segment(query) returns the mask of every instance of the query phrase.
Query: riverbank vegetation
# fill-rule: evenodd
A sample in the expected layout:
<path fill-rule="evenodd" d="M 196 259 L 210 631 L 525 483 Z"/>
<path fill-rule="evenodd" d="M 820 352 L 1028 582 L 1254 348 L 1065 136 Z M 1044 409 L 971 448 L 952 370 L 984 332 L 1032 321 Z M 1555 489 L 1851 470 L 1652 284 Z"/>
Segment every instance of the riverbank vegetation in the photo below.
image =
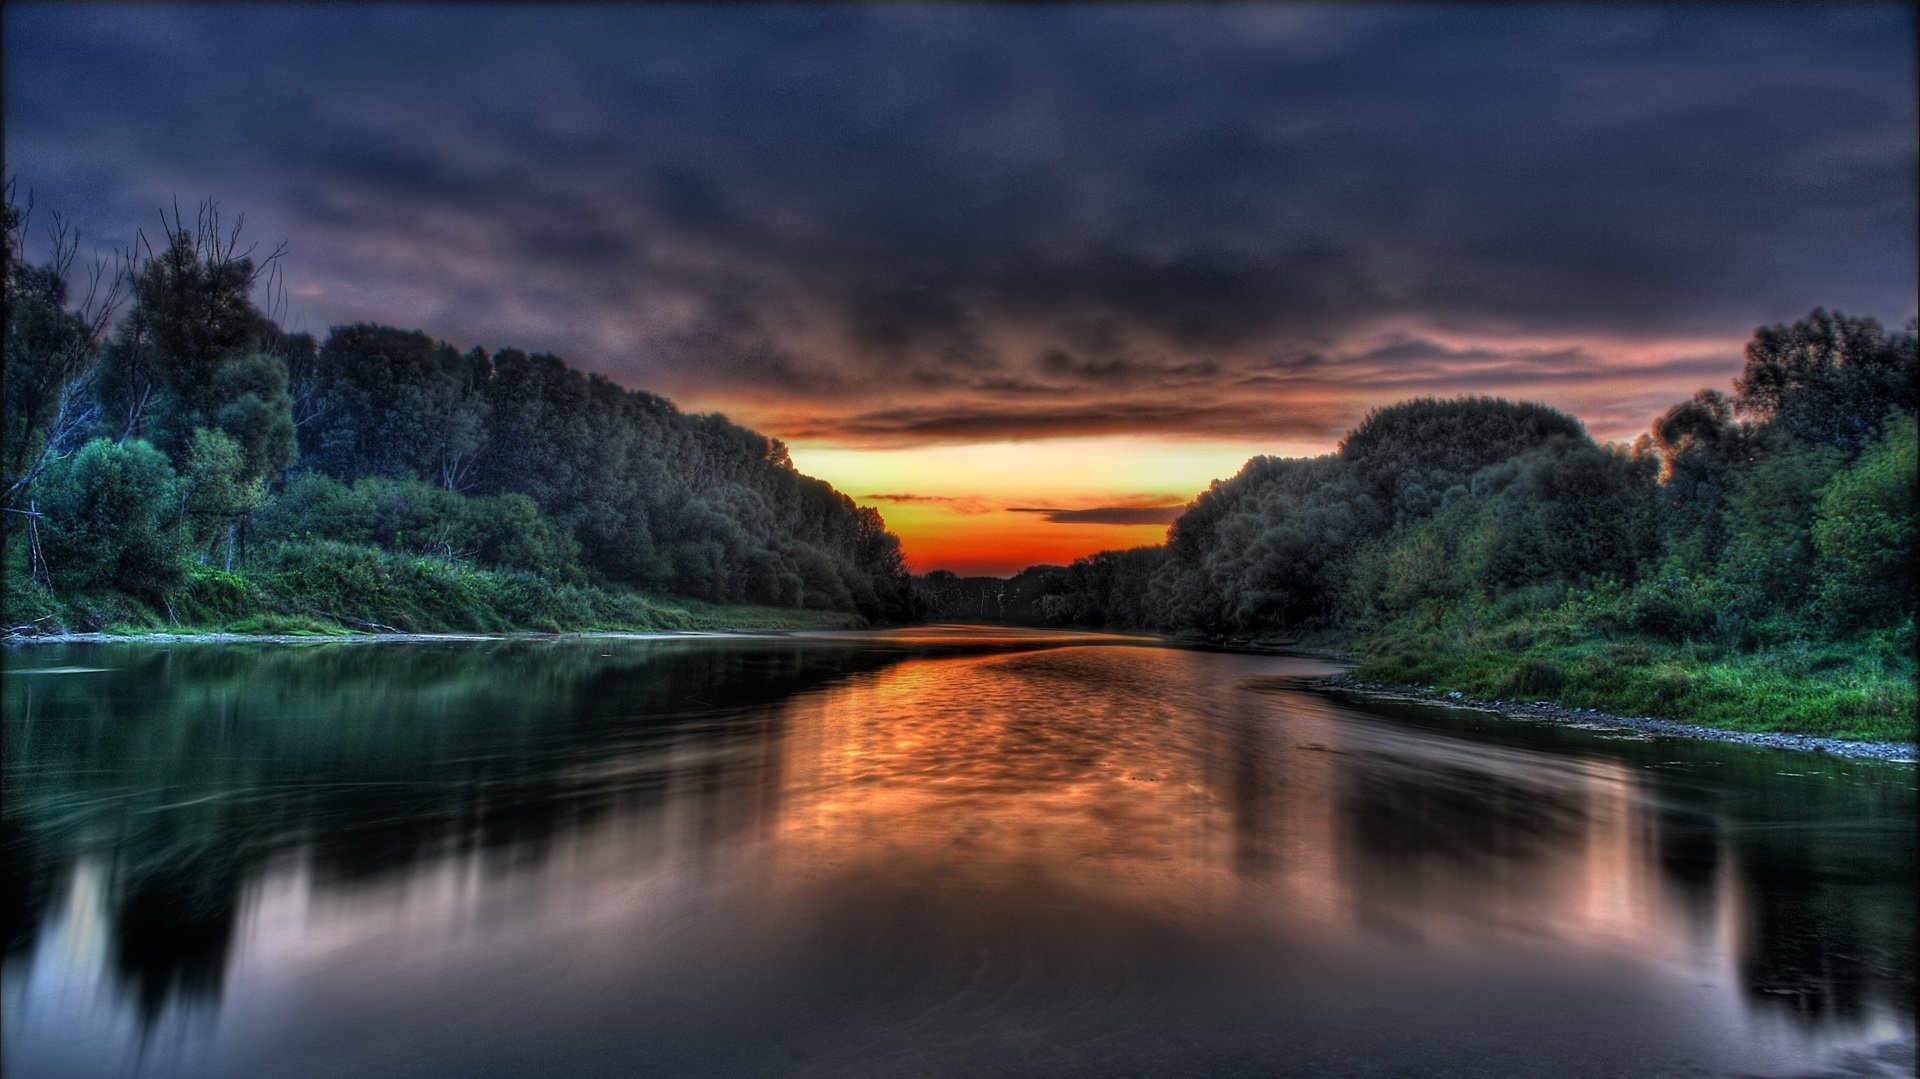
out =
<path fill-rule="evenodd" d="M 1349 649 L 1363 655 L 1359 678 L 1428 684 L 1488 699 L 1552 698 L 1571 705 L 1733 727 L 1910 741 L 1914 736 L 1916 389 L 1915 328 L 1891 333 L 1876 321 L 1818 310 L 1796 323 L 1761 328 L 1748 346 L 1746 367 L 1730 395 L 1710 388 L 1666 412 L 1633 445 L 1598 445 L 1577 420 L 1541 405 L 1485 398 L 1412 401 L 1374 411 L 1329 455 L 1308 459 L 1259 457 L 1196 497 L 1160 546 L 1099 553 L 1066 566 L 1035 566 L 1004 582 L 933 575 L 915 583 L 932 611 L 1042 625 L 1159 629 L 1216 639 L 1281 638 Z"/>
<path fill-rule="evenodd" d="M 897 542 L 876 512 L 794 469 L 782 444 L 713 414 L 685 414 L 667 400 L 517 349 L 462 351 L 419 332 L 363 323 L 336 327 L 322 340 L 283 331 L 272 318 L 280 253 L 257 258 L 208 203 L 193 221 L 163 220 L 163 234 L 76 286 L 77 238 L 55 219 L 48 262 L 30 264 L 25 251 L 29 220 L 8 191 L 6 219 L 5 625 L 16 633 L 149 627 L 289 631 L 694 628 L 731 615 L 786 625 L 838 625 L 909 618 L 911 597 Z"/>

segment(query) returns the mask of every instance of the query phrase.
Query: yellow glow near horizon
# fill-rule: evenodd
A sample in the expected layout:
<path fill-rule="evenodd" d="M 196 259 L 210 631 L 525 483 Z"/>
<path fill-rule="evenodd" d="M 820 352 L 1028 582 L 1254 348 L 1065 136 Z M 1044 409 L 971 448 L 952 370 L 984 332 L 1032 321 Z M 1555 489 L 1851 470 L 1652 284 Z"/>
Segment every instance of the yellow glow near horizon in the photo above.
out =
<path fill-rule="evenodd" d="M 1164 538 L 1165 524 L 1057 523 L 1040 514 L 1014 512 L 1011 507 L 1090 509 L 1104 506 L 1184 505 L 1214 480 L 1235 474 L 1249 457 L 1264 453 L 1297 456 L 1327 452 L 1331 446 L 1195 441 L 1129 436 L 1114 436 L 920 446 L 892 449 L 852 448 L 803 443 L 789 446 L 797 469 L 830 483 L 862 505 L 876 507 L 899 537 L 914 572 L 945 568 L 961 573 L 1006 575 L 1034 562 L 1062 563 L 1096 551 L 1158 543 Z"/>

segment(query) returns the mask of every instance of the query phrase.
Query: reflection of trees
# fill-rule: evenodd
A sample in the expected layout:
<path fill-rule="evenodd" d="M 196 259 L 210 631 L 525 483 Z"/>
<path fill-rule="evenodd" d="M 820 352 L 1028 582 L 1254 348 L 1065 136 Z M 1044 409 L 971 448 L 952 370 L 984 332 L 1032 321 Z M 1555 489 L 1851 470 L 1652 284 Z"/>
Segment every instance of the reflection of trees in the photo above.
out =
<path fill-rule="evenodd" d="M 1657 882 L 1664 911 L 1696 946 L 1728 933 L 1741 984 L 1754 1006 L 1798 1015 L 1810 1024 L 1861 1019 L 1878 1008 L 1910 1013 L 1914 1006 L 1914 823 L 1911 774 L 1862 762 L 1845 766 L 1704 743 L 1619 744 L 1614 751 L 1641 788 L 1628 797 L 1644 807 L 1644 819 L 1627 830 L 1626 860 L 1601 870 L 1603 883 L 1644 872 Z M 1512 916 L 1516 901 L 1527 916 L 1541 916 L 1542 886 L 1574 858 L 1599 856 L 1590 826 L 1601 806 L 1587 801 L 1604 788 L 1560 787 L 1485 770 L 1371 758 L 1356 761 L 1337 772 L 1344 848 L 1355 899 L 1369 911 L 1407 894 L 1428 914 L 1449 904 L 1478 904 L 1478 917 Z M 1812 773 L 1781 778 L 1783 763 Z M 1519 745 L 1528 734 L 1489 735 Z"/>
<path fill-rule="evenodd" d="M 1808 1022 L 1862 1018 L 1873 1005 L 1888 1005 L 1910 1015 L 1914 1006 L 1913 868 L 1911 832 L 1868 830 L 1864 834 L 1810 835 L 1803 830 L 1772 829 L 1740 839 L 1738 865 L 1745 899 L 1739 964 L 1743 983 L 1754 1000 L 1791 1011 Z"/>
<path fill-rule="evenodd" d="M 35 650 L 32 666 L 114 666 L 109 673 L 5 678 L 7 790 L 0 826 L 7 964 L 23 962 L 83 853 L 105 854 L 109 974 L 148 1023 L 174 1000 L 219 993 L 247 887 L 278 854 L 302 847 L 314 887 L 340 894 L 393 881 L 452 857 L 479 855 L 484 869 L 534 869 L 564 840 L 612 816 L 651 811 L 672 800 L 693 832 L 691 855 L 775 824 L 787 698 L 917 654 L 827 643 L 579 641 L 294 647 L 146 646 Z M 999 745 L 948 749 L 1006 755 L 1018 737 L 1045 748 L 1025 761 L 1036 783 L 1104 737 L 1113 760 L 1151 759 L 1185 730 L 1204 759 L 1204 782 L 1230 828 L 1229 867 L 1242 880 L 1336 882 L 1366 918 L 1438 914 L 1464 921 L 1539 918 L 1573 891 L 1610 878 L 1567 874 L 1584 865 L 1615 866 L 1657 886 L 1634 894 L 1700 943 L 1733 937 L 1741 982 L 1757 1004 L 1822 1022 L 1913 1005 L 1912 773 L 1850 765 L 1855 777 L 1779 779 L 1781 757 L 1710 745 L 1616 743 L 1607 752 L 1608 777 L 1586 781 L 1579 770 L 1512 768 L 1500 752 L 1567 735 L 1507 725 L 1476 731 L 1472 752 L 1438 760 L 1395 752 L 1337 752 L 1338 725 L 1275 725 L 1265 706 L 1231 713 L 1167 695 L 1168 673 L 1118 650 L 1105 663 L 1025 663 L 1019 678 L 1061 701 L 1112 695 L 1139 715 L 1116 725 L 1093 710 L 1083 730 L 1066 730 L 1061 713 L 1010 725 L 960 728 Z M 1632 824 L 1606 831 L 1606 859 L 1595 837 L 1631 803 Z M 1204 714 L 1214 725 L 1197 734 L 1181 724 Z M 981 701 L 950 696 L 957 716 Z"/>
<path fill-rule="evenodd" d="M 1910 1013 L 1914 1006 L 1914 809 L 1911 774 L 1893 767 L 1762 752 L 1720 752 L 1690 744 L 1668 744 L 1657 751 L 1664 757 L 1711 764 L 1716 781 L 1712 788 L 1670 773 L 1650 772 L 1651 795 L 1660 806 L 1658 855 L 1668 891 L 1699 924 L 1716 917 L 1719 886 L 1736 887 L 1734 936 L 1741 984 L 1754 1005 L 1795 1015 L 1809 1023 L 1860 1019 L 1877 1006 Z M 1784 784 L 1777 771 L 1806 771 Z"/>
<path fill-rule="evenodd" d="M 1660 803 L 1654 809 L 1655 828 L 1654 841 L 1662 879 L 1672 900 L 1684 912 L 1697 940 L 1705 936 L 1716 917 L 1720 874 L 1723 864 L 1721 828 L 1715 817 L 1700 810 L 1670 803 Z"/>
<path fill-rule="evenodd" d="M 0 926 L 4 927 L 4 962 L 11 964 L 29 950 L 35 942 L 37 928 L 47 909 L 57 901 L 55 893 L 60 878 L 55 865 L 66 861 L 66 852 L 37 841 L 20 826 L 9 797 L 0 815 L 0 879 L 4 879 L 4 887 L 0 887 Z"/>
<path fill-rule="evenodd" d="M 1523 893 L 1544 885 L 1540 867 L 1579 852 L 1584 842 L 1588 813 L 1579 793 L 1511 780 L 1491 772 L 1422 761 L 1414 768 L 1378 761 L 1340 771 L 1342 823 L 1354 869 L 1377 885 L 1359 884 L 1361 894 L 1405 894 L 1409 883 L 1438 875 Z"/>
<path fill-rule="evenodd" d="M 96 665 L 111 672 L 6 679 L 5 923 L 8 962 L 21 961 L 82 850 L 111 852 L 107 898 L 112 976 L 149 1025 L 171 1000 L 218 995 L 239 914 L 241 891 L 279 850 L 306 847 L 317 888 L 356 887 L 410 872 L 437 858 L 478 852 L 521 869 L 540 863 L 555 840 L 606 815 L 660 804 L 669 794 L 698 800 L 708 830 L 753 824 L 717 807 L 744 787 L 766 787 L 780 736 L 776 701 L 900 657 L 858 650 L 768 642 L 630 642 L 587 640 L 403 646 L 102 648 L 36 652 L 35 666 Z M 747 816 L 778 807 L 759 791 Z"/>
<path fill-rule="evenodd" d="M 133 996 L 142 1025 L 153 1025 L 171 1000 L 217 998 L 238 919 L 240 889 L 249 864 L 214 849 L 202 849 L 185 857 L 152 862 L 137 868 L 121 868 L 109 897 L 114 973 L 122 990 Z"/>

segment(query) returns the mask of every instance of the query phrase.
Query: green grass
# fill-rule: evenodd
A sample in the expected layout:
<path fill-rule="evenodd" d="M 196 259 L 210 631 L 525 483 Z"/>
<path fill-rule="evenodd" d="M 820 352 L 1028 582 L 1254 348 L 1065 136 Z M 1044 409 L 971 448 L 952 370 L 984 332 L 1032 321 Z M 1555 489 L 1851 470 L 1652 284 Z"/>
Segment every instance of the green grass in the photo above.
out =
<path fill-rule="evenodd" d="M 869 624 L 862 616 L 851 612 L 772 607 L 752 604 L 718 604 L 701 601 L 681 599 L 673 601 L 680 616 L 688 620 L 687 628 L 701 629 L 768 630 L 825 630 L 864 628 Z"/>
<path fill-rule="evenodd" d="M 1550 618 L 1478 625 L 1457 621 L 1394 624 L 1360 643 L 1363 661 L 1354 672 L 1362 680 L 1420 684 L 1481 699 L 1519 701 L 1544 700 L 1631 716 L 1650 716 L 1740 731 L 1777 731 L 1853 739 L 1913 741 L 1917 706 L 1910 630 L 1861 636 L 1841 643 L 1812 639 L 1782 643 L 1746 653 L 1711 642 L 1675 642 L 1647 636 L 1571 637 Z"/>
<path fill-rule="evenodd" d="M 162 596 L 133 596 L 115 592 L 59 595 L 26 577 L 20 566 L 7 565 L 5 627 L 33 626 L 35 632 L 69 631 L 137 635 L 142 633 L 300 635 L 329 636 L 371 631 L 483 633 L 845 628 L 866 624 L 858 614 L 663 599 L 621 586 L 557 582 L 525 571 L 484 568 L 465 563 L 417 558 L 369 547 L 321 541 L 277 544 L 255 552 L 243 569 L 230 572 L 212 565 L 191 564 L 183 585 Z"/>

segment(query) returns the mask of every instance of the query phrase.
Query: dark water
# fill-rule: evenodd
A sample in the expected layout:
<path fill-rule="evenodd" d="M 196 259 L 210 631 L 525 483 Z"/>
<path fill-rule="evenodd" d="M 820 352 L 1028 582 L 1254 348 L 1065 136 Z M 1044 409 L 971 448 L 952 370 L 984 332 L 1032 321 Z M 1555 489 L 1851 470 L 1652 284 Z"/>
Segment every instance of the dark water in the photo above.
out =
<path fill-rule="evenodd" d="M 1322 662 L 1152 647 L 1119 639 L 1005 636 L 959 630 L 831 639 L 35 647 L 6 654 L 4 1059 L 8 1076 L 1085 1075 L 1540 1075 L 1905 1074 L 1913 1062 L 1915 773 L 1912 768 L 1714 744 L 1629 739 L 1438 710 L 1361 708 L 1293 687 Z"/>

